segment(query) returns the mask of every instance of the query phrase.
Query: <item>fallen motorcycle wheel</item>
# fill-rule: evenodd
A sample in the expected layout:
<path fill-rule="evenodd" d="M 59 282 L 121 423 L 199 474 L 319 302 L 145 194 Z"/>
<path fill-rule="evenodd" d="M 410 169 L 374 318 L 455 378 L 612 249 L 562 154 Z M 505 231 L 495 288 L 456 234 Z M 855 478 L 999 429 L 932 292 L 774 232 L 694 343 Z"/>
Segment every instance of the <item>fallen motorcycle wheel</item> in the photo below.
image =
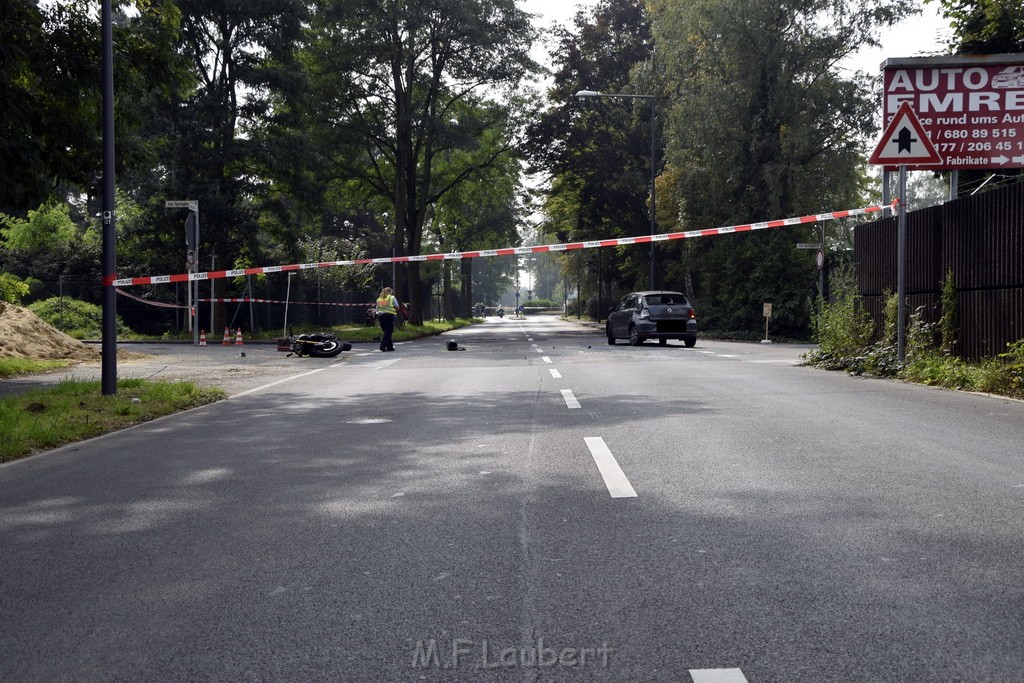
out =
<path fill-rule="evenodd" d="M 318 357 L 331 358 L 340 354 L 343 349 L 343 345 L 341 342 L 333 340 L 326 340 L 314 346 L 310 355 Z"/>

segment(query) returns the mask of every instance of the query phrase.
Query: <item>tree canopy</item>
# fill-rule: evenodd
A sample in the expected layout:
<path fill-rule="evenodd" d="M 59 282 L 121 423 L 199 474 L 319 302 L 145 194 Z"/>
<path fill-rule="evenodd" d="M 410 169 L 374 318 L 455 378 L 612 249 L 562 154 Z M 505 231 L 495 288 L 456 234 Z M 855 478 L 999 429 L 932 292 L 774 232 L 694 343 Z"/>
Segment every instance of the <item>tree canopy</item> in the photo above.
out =
<path fill-rule="evenodd" d="M 914 12 L 912 0 L 602 0 L 554 31 L 547 93 L 530 93 L 524 84 L 539 72 L 529 52 L 537 33 L 514 0 L 131 0 L 120 1 L 115 28 L 118 168 L 118 271 L 124 276 L 182 271 L 184 213 L 163 208 L 166 198 L 200 201 L 202 268 L 213 255 L 219 267 L 490 248 L 518 243 L 529 215 L 521 174 L 523 164 L 547 180 L 539 195 L 537 229 L 547 240 L 592 239 L 647 234 L 653 161 L 659 231 L 714 227 L 848 207 L 864 201 L 864 141 L 872 137 L 877 106 L 868 82 L 837 68 L 842 59 L 877 40 L 877 30 Z M 59 3 L 1 0 L 4 19 L 0 29 L 0 213 L 0 267 L 12 295 L 45 298 L 80 277 L 83 297 L 99 300 L 95 219 L 100 160 L 99 39 L 96 0 L 65 0 Z M 758 326 L 762 301 L 773 301 L 778 330 L 806 335 L 816 280 L 812 252 L 794 250 L 795 242 L 821 240 L 818 226 L 659 245 L 659 280 L 694 297 L 705 326 L 735 331 Z M 468 313 L 474 303 L 496 301 L 518 274 L 514 261 L 483 260 L 395 267 L 398 294 L 413 305 L 414 322 L 430 313 L 432 285 L 442 288 L 445 314 Z M 575 282 L 588 296 L 598 267 L 605 299 L 648 286 L 648 248 L 627 247 L 550 256 L 563 270 L 535 269 L 547 296 Z M 954 25 L 958 49 L 974 52 L 1021 52 L 1024 19 L 1019 3 L 1002 0 L 937 0 Z M 391 265 L 300 275 L 297 286 L 369 293 L 392 280 Z M 173 288 L 154 288 L 146 297 L 181 303 Z M 579 90 L 650 98 L 574 98 Z M 284 278 L 266 282 L 283 294 Z"/>

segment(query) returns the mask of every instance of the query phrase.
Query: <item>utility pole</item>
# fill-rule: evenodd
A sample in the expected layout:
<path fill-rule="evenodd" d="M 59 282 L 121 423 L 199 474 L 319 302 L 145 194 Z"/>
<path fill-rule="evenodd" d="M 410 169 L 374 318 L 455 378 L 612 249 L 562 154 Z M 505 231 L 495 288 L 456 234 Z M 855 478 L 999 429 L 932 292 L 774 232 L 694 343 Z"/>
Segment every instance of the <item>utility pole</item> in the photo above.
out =
<path fill-rule="evenodd" d="M 116 277 L 115 185 L 113 51 L 111 0 L 102 0 L 101 17 L 103 59 L 102 70 L 103 163 L 102 250 L 103 295 L 102 299 L 101 386 L 103 395 L 115 395 L 117 386 L 116 345 L 116 293 L 113 283 Z"/>

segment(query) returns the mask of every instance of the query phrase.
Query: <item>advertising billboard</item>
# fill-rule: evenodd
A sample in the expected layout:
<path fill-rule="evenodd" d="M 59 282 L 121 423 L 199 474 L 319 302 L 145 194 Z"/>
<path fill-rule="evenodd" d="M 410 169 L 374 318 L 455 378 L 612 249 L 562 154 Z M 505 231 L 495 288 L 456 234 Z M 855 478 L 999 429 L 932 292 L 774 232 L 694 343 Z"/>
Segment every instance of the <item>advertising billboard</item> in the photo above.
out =
<path fill-rule="evenodd" d="M 883 125 L 888 125 L 905 102 L 910 105 L 942 159 L 939 164 L 926 166 L 931 170 L 1024 168 L 1024 54 L 933 57 L 889 59 L 882 64 L 883 82 Z"/>

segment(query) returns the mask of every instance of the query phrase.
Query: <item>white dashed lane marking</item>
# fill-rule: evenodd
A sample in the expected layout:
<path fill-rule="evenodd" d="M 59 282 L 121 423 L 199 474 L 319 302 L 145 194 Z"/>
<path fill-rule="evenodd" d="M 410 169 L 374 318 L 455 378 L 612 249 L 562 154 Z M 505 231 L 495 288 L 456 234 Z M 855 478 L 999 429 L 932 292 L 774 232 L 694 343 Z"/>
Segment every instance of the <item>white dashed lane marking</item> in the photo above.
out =
<path fill-rule="evenodd" d="M 577 409 L 581 408 L 581 405 L 575 397 L 572 391 L 567 389 L 562 389 L 560 392 L 566 404 L 569 409 Z"/>
<path fill-rule="evenodd" d="M 730 669 L 694 669 L 688 670 L 694 683 L 749 683 L 739 667 Z"/>
<path fill-rule="evenodd" d="M 585 441 L 608 489 L 612 498 L 637 497 L 637 494 L 606 444 L 601 437 L 585 437 Z"/>
<path fill-rule="evenodd" d="M 553 369 L 548 369 L 551 374 L 552 378 L 558 379 L 562 377 L 558 370 L 551 368 Z"/>
<path fill-rule="evenodd" d="M 542 361 L 546 363 L 552 363 L 552 360 L 549 358 L 551 357 L 543 356 L 542 357 Z"/>

